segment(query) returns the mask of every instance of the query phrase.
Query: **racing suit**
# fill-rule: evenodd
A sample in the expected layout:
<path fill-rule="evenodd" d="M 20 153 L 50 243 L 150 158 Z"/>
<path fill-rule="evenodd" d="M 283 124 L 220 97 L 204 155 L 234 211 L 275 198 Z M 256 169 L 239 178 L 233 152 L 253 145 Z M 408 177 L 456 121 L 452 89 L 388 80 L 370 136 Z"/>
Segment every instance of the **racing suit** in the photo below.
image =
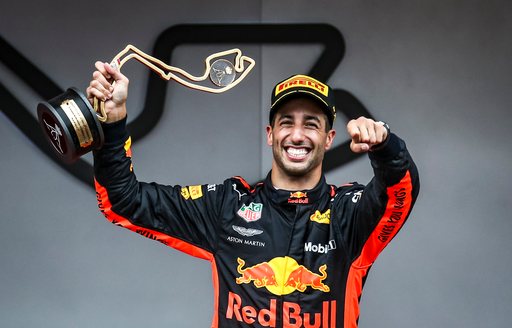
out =
<path fill-rule="evenodd" d="M 131 161 L 130 140 L 123 121 L 104 125 L 105 146 L 94 154 L 95 185 L 100 209 L 109 221 L 194 256 L 210 261 L 213 270 L 214 304 L 212 327 L 313 327 L 321 328 L 357 327 L 360 297 L 367 273 L 379 254 L 402 227 L 410 212 L 418 193 L 419 185 L 417 170 L 402 140 L 393 134 L 376 150 L 369 153 L 375 176 L 367 186 L 353 183 L 338 187 L 326 183 L 324 176 L 312 190 L 276 190 L 272 185 L 269 174 L 265 180 L 252 187 L 240 177 L 229 178 L 221 184 L 189 186 L 168 186 L 137 181 Z"/>

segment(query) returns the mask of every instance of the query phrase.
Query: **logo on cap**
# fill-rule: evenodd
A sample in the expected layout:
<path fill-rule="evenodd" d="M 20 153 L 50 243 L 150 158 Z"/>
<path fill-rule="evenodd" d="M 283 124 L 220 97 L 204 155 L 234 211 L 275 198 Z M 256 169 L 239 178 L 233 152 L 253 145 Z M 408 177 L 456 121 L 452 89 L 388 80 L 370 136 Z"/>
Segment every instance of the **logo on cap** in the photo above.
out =
<path fill-rule="evenodd" d="M 276 86 L 275 91 L 275 96 L 279 95 L 282 92 L 294 87 L 309 88 L 314 90 L 322 94 L 326 97 L 328 96 L 329 88 L 328 86 L 310 77 L 302 75 L 296 75 L 289 79 L 284 81 Z"/>

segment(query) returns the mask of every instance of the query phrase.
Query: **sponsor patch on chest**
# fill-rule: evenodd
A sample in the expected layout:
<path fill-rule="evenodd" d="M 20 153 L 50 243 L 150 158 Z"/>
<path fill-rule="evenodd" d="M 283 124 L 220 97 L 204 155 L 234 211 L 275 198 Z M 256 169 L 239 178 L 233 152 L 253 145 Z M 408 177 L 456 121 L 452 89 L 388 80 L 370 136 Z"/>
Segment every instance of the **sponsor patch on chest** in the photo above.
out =
<path fill-rule="evenodd" d="M 243 204 L 241 208 L 237 211 L 237 215 L 244 219 L 247 222 L 253 222 L 259 220 L 261 217 L 263 205 L 264 204 L 252 202 L 248 205 Z"/>

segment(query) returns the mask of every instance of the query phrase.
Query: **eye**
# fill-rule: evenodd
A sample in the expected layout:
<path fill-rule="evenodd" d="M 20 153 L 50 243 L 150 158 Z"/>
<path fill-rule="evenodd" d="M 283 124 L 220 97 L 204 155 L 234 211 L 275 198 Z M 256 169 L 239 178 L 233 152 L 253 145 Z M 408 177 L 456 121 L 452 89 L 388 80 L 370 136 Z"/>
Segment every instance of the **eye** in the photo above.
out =
<path fill-rule="evenodd" d="M 292 125 L 293 124 L 292 120 L 288 119 L 285 119 L 280 121 L 280 126 L 282 126 L 287 127 Z"/>
<path fill-rule="evenodd" d="M 305 124 L 305 125 L 307 128 L 318 129 L 319 127 L 319 126 L 318 122 L 314 121 L 307 121 Z"/>

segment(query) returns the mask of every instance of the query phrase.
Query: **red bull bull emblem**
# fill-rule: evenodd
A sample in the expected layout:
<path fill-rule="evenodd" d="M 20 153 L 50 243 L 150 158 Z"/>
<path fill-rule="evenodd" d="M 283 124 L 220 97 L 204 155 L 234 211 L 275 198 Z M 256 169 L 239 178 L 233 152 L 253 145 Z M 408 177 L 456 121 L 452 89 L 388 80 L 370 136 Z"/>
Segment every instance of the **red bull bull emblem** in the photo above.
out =
<path fill-rule="evenodd" d="M 307 204 L 309 203 L 309 199 L 307 195 L 307 192 L 297 191 L 295 192 L 291 192 L 288 201 L 288 203 L 293 204 Z"/>
<path fill-rule="evenodd" d="M 237 271 L 241 276 L 236 278 L 236 284 L 253 284 L 258 288 L 264 287 L 273 294 L 278 296 L 289 294 L 294 291 L 305 292 L 308 287 L 324 292 L 329 292 L 331 288 L 323 283 L 327 276 L 327 265 L 323 264 L 318 269 L 319 273 L 314 272 L 299 264 L 292 257 L 279 257 L 245 268 L 246 262 L 242 258 L 237 259 L 238 264 Z M 251 325 L 255 323 L 267 327 L 276 327 L 278 308 L 282 306 L 282 327 L 291 328 L 313 327 L 318 328 L 336 328 L 336 300 L 322 301 L 322 312 L 314 313 L 303 312 L 300 304 L 294 302 L 282 301 L 275 299 L 270 299 L 268 308 L 258 309 L 250 305 L 244 304 L 241 296 L 229 291 L 226 318 L 235 320 Z"/>
<path fill-rule="evenodd" d="M 330 288 L 322 282 L 327 278 L 327 264 L 321 265 L 318 270 L 320 273 L 318 274 L 297 263 L 295 259 L 286 256 L 274 258 L 267 262 L 260 263 L 243 269 L 245 265 L 245 260 L 238 258 L 238 263 L 237 272 L 242 275 L 235 280 L 237 284 L 249 283 L 253 282 L 257 288 L 265 287 L 270 292 L 275 295 L 287 295 L 297 290 L 303 293 L 308 287 L 325 292 L 329 292 Z"/>

